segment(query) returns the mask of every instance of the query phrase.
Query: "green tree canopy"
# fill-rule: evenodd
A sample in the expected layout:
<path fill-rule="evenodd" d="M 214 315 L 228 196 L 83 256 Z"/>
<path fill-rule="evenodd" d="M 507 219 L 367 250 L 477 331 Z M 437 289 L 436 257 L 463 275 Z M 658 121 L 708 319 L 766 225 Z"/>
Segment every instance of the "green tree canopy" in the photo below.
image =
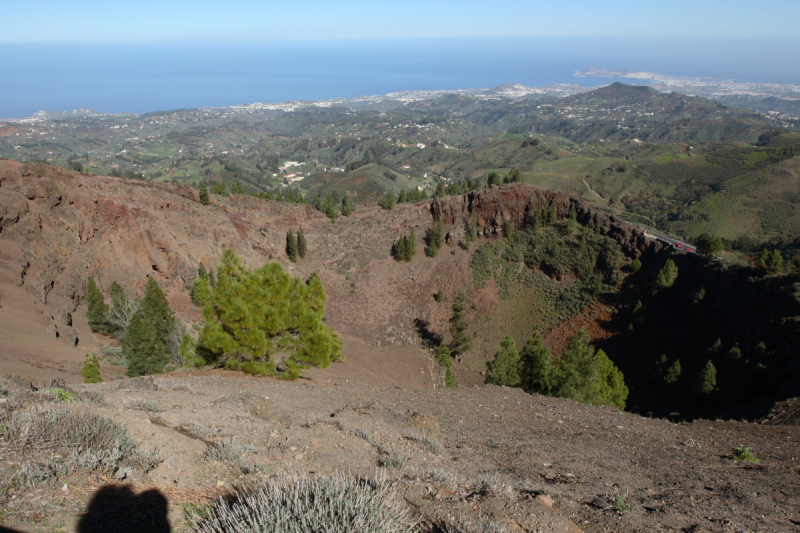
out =
<path fill-rule="evenodd" d="M 301 227 L 297 234 L 297 254 L 300 258 L 304 258 L 306 254 L 307 248 L 307 244 L 305 236 Z"/>
<path fill-rule="evenodd" d="M 332 362 L 342 359 L 341 344 L 336 333 L 323 323 L 326 295 L 320 278 L 314 275 L 305 283 L 285 272 L 278 263 L 269 263 L 254 271 L 247 270 L 232 250 L 226 250 L 219 264 L 216 289 L 211 288 L 204 280 L 197 279 L 198 293 L 203 295 L 205 324 L 200 334 L 199 343 L 206 351 L 211 362 L 256 373 L 267 373 L 275 369 L 275 361 L 271 358 L 280 351 L 290 355 L 284 365 L 313 365 L 324 369 Z"/>
<path fill-rule="evenodd" d="M 697 250 L 701 253 L 711 255 L 719 255 L 725 249 L 722 239 L 716 236 L 707 233 L 703 233 L 697 238 L 696 242 Z"/>
<path fill-rule="evenodd" d="M 629 390 L 624 383 L 623 374 L 613 364 L 602 350 L 595 352 L 594 348 L 588 343 L 588 336 L 585 331 L 580 331 L 572 340 L 564 353 L 556 362 L 553 374 L 553 395 L 592 405 L 609 405 L 624 409 Z"/>
<path fill-rule="evenodd" d="M 552 369 L 552 359 L 550 350 L 543 346 L 543 341 L 540 333 L 537 329 L 532 337 L 529 338 L 520 355 L 520 380 L 521 386 L 525 391 L 530 393 L 534 392 L 546 395 L 549 395 L 551 391 Z"/>
<path fill-rule="evenodd" d="M 495 360 L 487 363 L 486 383 L 509 387 L 518 387 L 521 385 L 520 376 L 520 355 L 517 349 L 514 341 L 509 335 L 502 339 L 499 352 L 495 356 Z"/>
<path fill-rule="evenodd" d="M 209 195 L 209 191 L 204 183 L 200 185 L 199 194 L 199 198 L 202 205 L 209 205 L 210 201 Z"/>
<path fill-rule="evenodd" d="M 286 236 L 286 253 L 291 262 L 296 262 L 298 253 L 298 246 L 297 241 L 294 235 L 290 229 Z"/>
<path fill-rule="evenodd" d="M 467 308 L 467 295 L 462 292 L 457 292 L 452 306 L 452 315 L 450 319 L 450 326 L 451 340 L 448 346 L 451 352 L 455 356 L 460 355 L 470 349 L 470 338 L 467 334 L 467 330 L 469 325 L 466 314 Z"/>
<path fill-rule="evenodd" d="M 771 251 L 765 250 L 760 256 L 758 262 L 759 265 L 764 272 L 772 275 L 781 273 L 784 269 L 784 260 L 780 251 L 776 249 Z"/>
<path fill-rule="evenodd" d="M 658 289 L 664 289 L 672 287 L 678 275 L 678 268 L 672 259 L 668 259 L 657 275 L 656 277 L 655 284 Z"/>
<path fill-rule="evenodd" d="M 107 319 L 108 311 L 108 306 L 104 302 L 104 297 L 97 287 L 92 277 L 90 277 L 87 282 L 87 286 L 84 298 L 87 304 L 87 310 L 86 317 L 92 331 L 104 334 L 110 333 L 113 329 L 109 324 Z"/>

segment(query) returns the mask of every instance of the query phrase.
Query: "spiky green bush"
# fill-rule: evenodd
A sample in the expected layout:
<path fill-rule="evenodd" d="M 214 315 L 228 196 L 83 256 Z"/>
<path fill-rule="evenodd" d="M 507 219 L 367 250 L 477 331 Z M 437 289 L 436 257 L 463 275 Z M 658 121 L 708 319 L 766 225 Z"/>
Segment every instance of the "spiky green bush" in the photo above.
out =
<path fill-rule="evenodd" d="M 410 533 L 416 530 L 416 522 L 409 517 L 407 508 L 396 497 L 395 491 L 384 479 L 367 480 L 352 478 L 340 473 L 328 478 L 310 478 L 282 475 L 270 479 L 256 489 L 243 489 L 228 500 L 221 500 L 209 508 L 202 509 L 190 515 L 189 520 L 195 532 L 205 533 L 301 533 L 323 531 L 327 533 Z"/>

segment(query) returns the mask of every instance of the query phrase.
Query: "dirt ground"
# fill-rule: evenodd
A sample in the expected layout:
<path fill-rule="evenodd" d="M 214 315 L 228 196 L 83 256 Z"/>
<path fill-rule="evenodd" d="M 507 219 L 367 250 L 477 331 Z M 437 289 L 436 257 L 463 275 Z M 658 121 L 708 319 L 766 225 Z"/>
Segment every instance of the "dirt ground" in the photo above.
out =
<path fill-rule="evenodd" d="M 165 461 L 146 476 L 134 473 L 127 481 L 159 488 L 170 500 L 170 517 L 177 531 L 182 528 L 181 510 L 189 503 L 225 490 L 233 484 L 254 482 L 263 476 L 287 470 L 317 475 L 343 470 L 354 475 L 373 476 L 382 455 L 378 445 L 408 459 L 404 465 L 387 468 L 413 510 L 428 518 L 457 510 L 494 517 L 524 531 L 698 531 L 800 531 L 800 427 L 716 421 L 676 424 L 667 421 L 491 386 L 451 390 L 399 385 L 390 375 L 364 373 L 363 379 L 350 376 L 344 364 L 296 382 L 250 377 L 220 370 L 158 376 L 152 383 L 143 378 L 72 387 L 99 392 L 107 404 L 86 406 L 124 423 L 143 446 L 159 448 Z M 6 525 L 29 531 L 68 530 L 102 479 L 75 476 L 54 486 L 22 491 L 17 499 L 3 501 Z M 244 475 L 229 466 L 202 459 L 205 448 L 228 436 L 249 448 L 251 461 L 263 465 L 263 473 Z M 741 463 L 726 458 L 738 444 L 750 447 L 760 463 Z M 622 515 L 608 505 L 615 495 L 622 495 L 630 509 Z M 436 453 L 420 436 L 440 436 L 444 448 Z M 554 501 L 554 511 L 538 503 L 536 495 L 546 495 Z M 137 399 L 153 403 L 152 412 L 134 408 Z M 202 439 L 190 434 L 187 428 L 203 428 Z M 373 438 L 372 444 L 356 434 L 361 430 Z"/>

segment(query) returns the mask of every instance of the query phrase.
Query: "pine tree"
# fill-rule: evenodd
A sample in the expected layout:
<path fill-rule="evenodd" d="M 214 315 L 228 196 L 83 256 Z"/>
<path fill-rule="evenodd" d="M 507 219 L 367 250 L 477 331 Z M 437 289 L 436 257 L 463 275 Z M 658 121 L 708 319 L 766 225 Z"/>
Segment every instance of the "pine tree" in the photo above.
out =
<path fill-rule="evenodd" d="M 427 251 L 427 255 L 434 258 L 443 244 L 444 234 L 444 227 L 441 221 L 436 221 L 428 231 L 426 239 L 428 247 Z"/>
<path fill-rule="evenodd" d="M 102 382 L 102 378 L 100 372 L 98 359 L 96 355 L 90 356 L 87 354 L 82 368 L 80 372 L 84 379 L 84 383 L 98 383 Z"/>
<path fill-rule="evenodd" d="M 491 171 L 488 176 L 487 179 L 487 185 L 490 187 L 494 185 L 501 185 L 502 181 L 502 180 L 499 175 L 496 171 Z"/>
<path fill-rule="evenodd" d="M 672 259 L 668 259 L 657 275 L 655 282 L 656 287 L 660 289 L 664 289 L 672 287 L 678 275 L 678 268 Z"/>
<path fill-rule="evenodd" d="M 131 377 L 161 372 L 166 364 L 170 361 L 169 340 L 175 326 L 175 319 L 163 292 L 153 278 L 148 278 L 145 288 L 145 293 L 139 311 L 135 313 L 131 319 L 122 343 L 122 350 L 127 360 L 127 375 Z"/>
<path fill-rule="evenodd" d="M 298 253 L 298 248 L 297 241 L 294 235 L 291 230 L 288 230 L 286 238 L 286 253 L 288 257 L 291 262 L 296 262 Z"/>
<path fill-rule="evenodd" d="M 439 182 L 436 187 L 434 191 L 433 197 L 435 198 L 439 198 L 445 196 L 445 192 L 443 184 Z"/>
<path fill-rule="evenodd" d="M 354 212 L 355 206 L 353 200 L 348 196 L 342 199 L 342 203 L 341 214 L 344 216 L 348 216 Z"/>
<path fill-rule="evenodd" d="M 290 354 L 290 364 L 284 360 L 284 373 L 287 378 L 295 375 L 307 364 L 324 368 L 341 358 L 341 342 L 335 332 L 323 324 L 326 295 L 319 276 L 311 276 L 307 283 L 291 276 L 277 263 L 270 263 L 254 271 L 248 271 L 231 250 L 226 250 L 220 263 L 217 288 L 211 292 L 203 311 L 206 321 L 200 335 L 199 344 L 209 355 L 209 359 L 220 364 L 258 374 L 270 373 L 276 367 L 270 356 L 279 350 Z"/>
<path fill-rule="evenodd" d="M 300 258 L 304 258 L 306 254 L 307 248 L 307 243 L 302 228 L 299 228 L 297 235 L 297 254 Z"/>
<path fill-rule="evenodd" d="M 470 337 L 466 334 L 469 324 L 466 317 L 467 299 L 466 293 L 458 292 L 455 296 L 452 308 L 452 315 L 450 319 L 450 326 L 451 340 L 448 346 L 451 352 L 455 356 L 460 355 L 470 349 Z"/>
<path fill-rule="evenodd" d="M 550 205 L 547 215 L 547 224 L 552 225 L 556 223 L 558 219 L 557 218 L 557 207 L 554 199 Z"/>
<path fill-rule="evenodd" d="M 413 228 L 411 228 L 410 233 L 407 240 L 406 247 L 406 261 L 410 262 L 415 254 L 416 250 L 416 242 L 417 240 L 415 232 Z"/>
<path fill-rule="evenodd" d="M 715 391 L 717 385 L 716 376 L 717 372 L 715 367 L 711 361 L 709 360 L 698 376 L 695 386 L 695 392 L 699 394 L 709 395 Z"/>
<path fill-rule="evenodd" d="M 322 205 L 322 210 L 334 223 L 339 214 L 338 210 L 336 209 L 336 205 L 332 195 L 328 193 Z"/>
<path fill-rule="evenodd" d="M 159 373 L 169 361 L 169 355 L 164 344 L 159 338 L 155 325 L 138 312 L 131 321 L 128 331 L 122 344 L 123 352 L 127 359 L 127 367 L 126 376 L 131 377 Z"/>
<path fill-rule="evenodd" d="M 199 198 L 202 205 L 209 205 L 210 201 L 208 189 L 204 183 L 203 182 L 200 186 L 199 194 Z"/>
<path fill-rule="evenodd" d="M 543 346 L 542 338 L 540 333 L 537 329 L 532 337 L 527 342 L 520 355 L 520 377 L 521 387 L 527 392 L 531 393 L 535 392 L 545 395 L 549 395 L 552 387 L 551 383 L 552 379 L 552 359 L 550 350 Z"/>
<path fill-rule="evenodd" d="M 628 390 L 624 383 L 623 375 L 601 349 L 595 353 L 594 348 L 588 344 L 588 336 L 585 331 L 580 331 L 571 341 L 567 349 L 561 357 L 557 359 L 552 373 L 553 378 L 552 395 L 594 405 L 610 405 L 623 410 L 628 394 Z"/>
<path fill-rule="evenodd" d="M 774 250 L 770 251 L 766 250 L 760 255 L 758 262 L 759 265 L 765 274 L 770 274 L 772 275 L 781 273 L 784 269 L 784 260 L 779 250 Z"/>
<path fill-rule="evenodd" d="M 245 189 L 241 183 L 241 182 L 237 180 L 233 183 L 231 187 L 230 192 L 232 194 L 246 195 L 247 194 Z"/>
<path fill-rule="evenodd" d="M 500 350 L 495 356 L 495 360 L 487 363 L 486 384 L 492 384 L 508 387 L 519 387 L 521 383 L 520 380 L 520 355 L 513 340 L 510 336 L 506 336 L 501 340 Z"/>
<path fill-rule="evenodd" d="M 198 266 L 198 275 L 197 277 L 201 279 L 207 280 L 208 275 L 204 265 L 201 261 Z"/>
<path fill-rule="evenodd" d="M 106 334 L 113 330 L 110 326 L 107 319 L 108 311 L 108 306 L 104 302 L 104 298 L 102 294 L 98 289 L 93 279 L 89 277 L 85 294 L 85 298 L 87 305 L 87 310 L 86 317 L 92 331 L 104 334 Z"/>
<path fill-rule="evenodd" d="M 395 207 L 396 203 L 396 199 L 393 191 L 390 190 L 380 197 L 377 202 L 379 206 L 386 210 L 391 210 Z"/>
<path fill-rule="evenodd" d="M 404 261 L 406 256 L 406 243 L 407 239 L 401 236 L 394 243 L 392 247 L 392 255 L 396 261 Z"/>
<path fill-rule="evenodd" d="M 668 385 L 670 385 L 678 382 L 680 378 L 682 372 L 681 365 L 679 360 L 675 360 L 675 361 L 669 368 L 666 373 L 664 377 L 664 382 Z"/>
<path fill-rule="evenodd" d="M 145 287 L 144 295 L 139 313 L 143 315 L 154 327 L 158 336 L 159 341 L 166 347 L 170 336 L 175 325 L 175 319 L 163 292 L 153 277 L 149 277 Z"/>
<path fill-rule="evenodd" d="M 457 387 L 456 380 L 453 371 L 451 367 L 446 368 L 445 381 L 445 387 L 448 389 L 453 389 Z"/>

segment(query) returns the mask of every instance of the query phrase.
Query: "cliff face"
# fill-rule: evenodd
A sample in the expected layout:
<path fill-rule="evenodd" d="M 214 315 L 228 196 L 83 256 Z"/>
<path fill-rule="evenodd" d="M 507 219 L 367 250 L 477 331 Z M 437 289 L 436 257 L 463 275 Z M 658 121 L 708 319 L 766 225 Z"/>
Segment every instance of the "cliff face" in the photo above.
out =
<path fill-rule="evenodd" d="M 434 219 L 442 221 L 445 225 L 453 226 L 450 237 L 458 240 L 464 237 L 470 218 L 474 216 L 479 235 L 489 237 L 499 235 L 504 222 L 510 221 L 516 230 L 533 224 L 536 209 L 543 207 L 547 210 L 555 203 L 558 219 L 567 218 L 575 206 L 578 222 L 591 228 L 599 228 L 599 232 L 616 240 L 627 254 L 633 257 L 657 253 L 663 249 L 663 243 L 645 237 L 643 230 L 616 217 L 600 210 L 583 201 L 572 198 L 562 193 L 522 184 L 512 184 L 499 187 L 494 187 L 460 196 L 434 199 L 431 204 L 431 213 Z"/>
<path fill-rule="evenodd" d="M 82 175 L 42 164 L 18 164 L 0 160 L 0 264 L 5 280 L 23 286 L 42 313 L 53 318 L 50 333 L 77 342 L 72 317 L 83 299 L 87 278 L 92 276 L 105 294 L 115 280 L 133 295 L 151 275 L 163 286 L 173 306 L 187 321 L 201 318 L 189 301 L 186 286 L 193 282 L 200 261 L 214 269 L 223 249 L 232 248 L 251 269 L 275 259 L 299 277 L 318 273 L 328 290 L 328 322 L 343 334 L 357 336 L 374 343 L 414 343 L 418 332 L 413 325 L 418 318 L 446 331 L 447 306 L 437 306 L 431 296 L 438 290 L 453 291 L 472 286 L 468 254 L 440 254 L 435 260 L 418 253 L 412 264 L 394 262 L 389 255 L 393 241 L 413 228 L 420 241 L 434 220 L 441 220 L 449 227 L 448 242 L 453 245 L 463 238 L 468 220 L 474 214 L 481 236 L 493 239 L 505 221 L 511 221 L 516 229 L 532 223 L 536 207 L 555 203 L 559 217 L 567 217 L 574 204 L 580 221 L 616 239 L 632 257 L 659 251 L 660 243 L 645 239 L 641 230 L 562 194 L 520 184 L 497 187 L 457 197 L 446 197 L 385 211 L 374 205 L 359 205 L 354 215 L 340 218 L 334 223 L 308 206 L 262 201 L 246 196 L 221 197 L 212 194 L 212 205 L 202 206 L 195 190 L 182 185 L 146 183 L 110 177 Z M 303 228 L 310 252 L 297 264 L 289 263 L 285 253 L 285 233 Z"/>

